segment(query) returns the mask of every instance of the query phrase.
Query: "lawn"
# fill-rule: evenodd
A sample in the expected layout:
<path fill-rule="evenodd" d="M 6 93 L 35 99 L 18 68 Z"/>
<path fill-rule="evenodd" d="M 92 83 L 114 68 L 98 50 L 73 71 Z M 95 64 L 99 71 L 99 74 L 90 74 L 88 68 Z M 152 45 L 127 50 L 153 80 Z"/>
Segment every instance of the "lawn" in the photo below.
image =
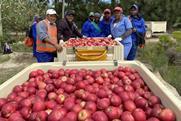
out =
<path fill-rule="evenodd" d="M 21 67 L 9 68 L 3 68 L 5 69 L 1 70 L 0 77 L 0 84 L 1 84 L 5 81 L 9 79 L 25 68 L 24 66 L 19 66 Z"/>
<path fill-rule="evenodd" d="M 9 60 L 11 58 L 9 57 L 11 56 L 7 55 L 0 54 L 0 64 Z"/>
<path fill-rule="evenodd" d="M 176 48 L 176 53 L 180 53 L 181 52 L 180 48 L 181 42 L 181 32 L 180 32 L 176 31 L 178 32 L 173 32 L 173 36 L 177 41 L 178 42 L 174 43 L 169 40 L 169 37 L 165 36 L 160 37 L 161 41 L 162 42 L 156 43 L 150 43 L 146 45 L 144 49 L 139 49 L 138 52 L 138 60 L 139 60 L 144 63 L 151 65 L 153 69 L 152 71 L 159 71 L 164 80 L 166 81 L 176 88 L 180 95 L 181 95 L 181 82 L 180 84 L 181 78 L 181 65 L 171 64 L 169 63 L 169 59 L 166 53 L 166 52 L 168 48 Z M 167 49 L 164 49 L 166 48 L 164 47 L 165 45 Z"/>

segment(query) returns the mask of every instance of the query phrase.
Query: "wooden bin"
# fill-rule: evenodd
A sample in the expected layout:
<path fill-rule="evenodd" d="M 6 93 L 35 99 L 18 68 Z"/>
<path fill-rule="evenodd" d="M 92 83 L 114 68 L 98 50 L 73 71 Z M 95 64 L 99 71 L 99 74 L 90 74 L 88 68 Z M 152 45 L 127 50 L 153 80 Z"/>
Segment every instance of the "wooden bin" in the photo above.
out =
<path fill-rule="evenodd" d="M 90 50 L 97 50 L 101 49 L 99 50 L 106 49 L 107 51 L 107 56 L 106 60 L 124 60 L 124 49 L 123 45 L 119 42 L 117 42 L 117 45 L 113 46 L 107 46 L 109 47 L 101 46 L 93 46 L 87 47 L 89 46 L 81 47 L 68 47 L 66 48 L 64 47 L 62 52 L 60 54 L 58 51 L 57 56 L 59 62 L 66 61 L 77 61 L 76 58 L 75 50 L 79 49 Z"/>
<path fill-rule="evenodd" d="M 3 83 L 0 87 L 0 97 L 6 97 L 12 90 L 15 85 L 17 85 L 21 84 L 27 80 L 30 72 L 37 69 L 42 69 L 45 71 L 47 71 L 49 69 L 57 69 L 61 68 L 68 69 L 66 68 L 73 69 L 79 69 L 83 68 L 96 70 L 97 69 L 106 68 L 104 69 L 112 70 L 118 67 L 119 66 L 126 66 L 131 67 L 137 70 L 144 80 L 145 82 L 151 90 L 155 95 L 159 96 L 163 104 L 164 105 L 172 109 L 176 115 L 177 119 L 177 121 L 181 121 L 181 101 L 178 96 L 174 94 L 170 87 L 169 88 L 161 81 L 140 62 L 138 61 L 95 61 L 83 62 L 79 61 L 81 62 L 66 62 L 46 63 L 39 63 L 33 64 L 26 68 L 10 79 Z"/>

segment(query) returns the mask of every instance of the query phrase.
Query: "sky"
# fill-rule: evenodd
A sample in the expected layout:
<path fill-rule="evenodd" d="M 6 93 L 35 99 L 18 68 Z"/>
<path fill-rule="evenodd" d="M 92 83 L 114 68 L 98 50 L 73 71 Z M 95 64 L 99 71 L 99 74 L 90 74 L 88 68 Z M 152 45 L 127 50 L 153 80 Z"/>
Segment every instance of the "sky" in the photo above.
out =
<path fill-rule="evenodd" d="M 111 3 L 111 0 L 101 0 L 102 2 Z"/>

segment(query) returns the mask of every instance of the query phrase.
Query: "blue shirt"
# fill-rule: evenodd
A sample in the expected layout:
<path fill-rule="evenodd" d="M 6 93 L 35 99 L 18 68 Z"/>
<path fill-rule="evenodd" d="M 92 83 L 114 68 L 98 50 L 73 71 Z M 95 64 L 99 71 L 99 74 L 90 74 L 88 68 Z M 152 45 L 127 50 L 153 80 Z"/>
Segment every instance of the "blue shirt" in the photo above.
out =
<path fill-rule="evenodd" d="M 81 33 L 86 36 L 89 37 L 100 37 L 101 35 L 101 31 L 98 25 L 97 25 L 90 20 L 88 19 L 83 25 Z M 96 25 L 97 27 L 98 28 L 95 27 Z"/>
<path fill-rule="evenodd" d="M 35 21 L 32 26 L 32 36 L 34 41 L 36 41 L 37 37 L 36 39 L 37 35 L 36 28 L 37 23 Z"/>
<path fill-rule="evenodd" d="M 137 32 L 143 34 L 144 35 L 146 31 L 145 24 L 145 22 L 143 18 L 141 17 L 136 17 L 130 16 L 130 19 L 132 23 L 134 29 L 135 27 L 136 30 L 137 31 L 133 33 L 132 33 L 131 37 L 132 35 L 132 40 L 135 41 L 136 41 L 137 35 L 136 32 Z"/>
<path fill-rule="evenodd" d="M 101 30 L 101 35 L 102 37 L 106 37 L 111 34 L 111 30 L 110 25 L 112 21 L 112 18 L 110 18 L 110 19 L 107 23 L 107 20 L 106 22 L 104 18 L 101 22 L 100 20 L 99 26 Z"/>
<path fill-rule="evenodd" d="M 113 37 L 113 38 L 117 38 L 122 36 L 124 33 L 130 29 L 132 29 L 132 25 L 130 19 L 129 21 L 128 17 L 123 16 L 121 20 L 119 22 L 115 23 L 114 24 L 115 17 L 111 23 L 111 33 Z M 131 35 L 127 37 L 121 42 L 123 43 L 127 43 L 132 42 L 132 40 Z"/>

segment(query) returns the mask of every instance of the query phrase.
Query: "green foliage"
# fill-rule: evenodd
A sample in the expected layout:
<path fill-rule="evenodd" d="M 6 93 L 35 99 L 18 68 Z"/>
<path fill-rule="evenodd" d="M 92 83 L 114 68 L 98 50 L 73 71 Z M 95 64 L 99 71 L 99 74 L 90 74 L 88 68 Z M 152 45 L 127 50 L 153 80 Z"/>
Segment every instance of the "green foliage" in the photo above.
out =
<path fill-rule="evenodd" d="M 173 64 L 172 65 L 169 63 L 169 59 L 170 59 L 166 53 L 168 49 L 173 48 L 177 50 L 179 52 L 181 52 L 181 45 L 180 41 L 174 42 L 172 38 L 172 36 L 168 35 L 164 35 L 159 37 L 160 41 L 159 43 L 155 43 L 147 44 L 144 49 L 139 49 L 138 51 L 139 57 L 138 55 L 138 60 L 142 61 L 142 62 L 150 64 L 153 68 L 153 71 L 159 71 L 165 81 L 166 81 L 176 88 L 178 91 L 180 95 L 181 93 L 181 83 L 179 82 L 181 79 L 180 72 L 181 74 L 181 67 Z M 173 36 L 178 39 L 180 36 L 180 32 L 176 31 L 178 32 L 173 32 Z M 178 53 L 174 51 L 173 53 Z"/>
<path fill-rule="evenodd" d="M 170 36 L 168 35 L 163 35 L 159 37 L 159 43 L 160 47 L 164 47 L 165 50 L 174 45 L 173 41 L 172 41 Z"/>
<path fill-rule="evenodd" d="M 41 1 L 35 0 L 32 2 L 29 0 L 3 0 L 1 1 L 2 7 L 2 17 L 3 31 L 14 31 L 12 32 L 20 31 L 24 31 L 32 24 L 33 18 L 36 15 L 44 15 L 46 8 L 46 4 L 44 3 L 48 2 L 45 0 Z"/>
<path fill-rule="evenodd" d="M 138 51 L 139 55 L 138 59 L 149 64 L 153 67 L 154 70 L 159 70 L 159 69 L 167 67 L 168 63 L 168 59 L 165 54 L 164 52 L 164 48 L 159 46 L 156 42 L 156 44 L 151 44 L 145 45 L 147 46 L 143 49 L 139 49 Z"/>
<path fill-rule="evenodd" d="M 181 31 L 174 31 L 172 34 L 174 38 L 178 41 L 181 41 Z"/>
<path fill-rule="evenodd" d="M 124 10 L 124 14 L 128 15 L 130 6 L 135 3 L 139 5 L 141 8 L 141 12 L 146 20 L 149 21 L 154 21 L 152 20 L 160 21 L 164 20 L 168 21 L 169 28 L 173 26 L 174 24 L 181 23 L 181 11 L 180 13 L 181 5 L 181 1 L 179 0 L 156 0 L 158 1 L 152 0 L 120 0 L 119 4 L 116 3 L 116 0 L 112 0 L 112 4 L 109 4 L 103 3 L 98 0 L 65 0 L 66 2 L 65 10 L 72 9 L 76 10 L 76 21 L 80 27 L 84 21 L 85 21 L 88 16 L 89 11 L 97 12 L 101 12 L 102 13 L 105 8 L 110 8 L 112 11 L 115 6 L 122 6 Z M 47 8 L 47 0 L 0 0 L 0 4 L 2 4 L 2 14 L 3 30 L 6 31 L 23 31 L 27 29 L 31 24 L 33 20 L 33 16 L 37 14 L 45 16 L 45 12 Z M 55 8 L 60 17 L 62 16 L 62 3 L 59 2 L 59 0 L 55 0 Z"/>
<path fill-rule="evenodd" d="M 180 73 L 181 75 L 181 67 L 177 66 L 170 66 L 166 69 L 164 69 L 160 70 L 160 72 L 164 79 L 169 83 L 176 88 L 179 93 L 180 95 L 181 93 L 181 83 L 180 82 L 181 78 Z"/>
<path fill-rule="evenodd" d="M 27 47 L 21 42 L 17 43 L 13 43 L 12 45 L 13 51 L 18 52 L 32 52 L 32 47 Z"/>

